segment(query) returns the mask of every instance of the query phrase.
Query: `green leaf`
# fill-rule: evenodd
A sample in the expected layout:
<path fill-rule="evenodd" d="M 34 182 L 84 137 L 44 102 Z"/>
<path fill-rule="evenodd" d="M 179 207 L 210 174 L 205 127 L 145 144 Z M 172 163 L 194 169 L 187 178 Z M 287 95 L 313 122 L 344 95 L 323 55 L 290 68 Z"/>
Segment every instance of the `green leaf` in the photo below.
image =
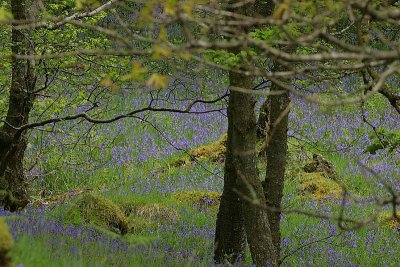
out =
<path fill-rule="evenodd" d="M 99 6 L 100 4 L 98 0 L 76 0 L 75 3 L 76 8 L 78 9 L 91 8 L 95 8 Z"/>
<path fill-rule="evenodd" d="M 0 8 L 0 24 L 6 24 L 13 20 L 13 17 L 12 13 L 7 10 L 3 8 Z"/>
<path fill-rule="evenodd" d="M 152 87 L 153 87 L 159 90 L 167 88 L 169 79 L 168 78 L 167 76 L 158 74 L 159 73 L 153 73 L 150 78 L 146 83 L 147 86 Z"/>

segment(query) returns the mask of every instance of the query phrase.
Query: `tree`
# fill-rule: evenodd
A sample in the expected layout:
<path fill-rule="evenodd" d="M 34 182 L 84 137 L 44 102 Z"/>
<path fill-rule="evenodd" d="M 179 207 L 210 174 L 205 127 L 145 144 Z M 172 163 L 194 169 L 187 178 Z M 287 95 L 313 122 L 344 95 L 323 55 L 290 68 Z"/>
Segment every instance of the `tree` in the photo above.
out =
<path fill-rule="evenodd" d="M 241 133 L 246 131 L 243 126 L 250 122 L 251 124 L 251 114 L 250 118 L 243 118 L 243 121 L 239 121 L 243 110 L 250 114 L 253 107 L 252 99 L 248 100 L 251 107 L 246 106 L 245 103 L 241 103 L 241 96 L 251 97 L 248 94 L 231 91 L 229 99 L 228 110 L 228 126 L 227 149 L 225 157 L 224 174 L 224 186 L 216 224 L 215 247 L 214 258 L 216 262 L 222 263 L 226 260 L 232 263 L 239 261 L 244 258 L 245 251 L 247 243 L 246 241 L 245 222 L 244 212 L 241 203 L 240 198 L 234 189 L 238 188 L 238 183 L 241 178 L 238 172 L 244 163 L 242 158 L 239 157 L 238 153 L 244 153 L 235 146 L 239 143 L 244 144 L 248 140 L 242 140 L 238 139 L 247 137 L 242 137 Z M 252 78 L 245 76 L 241 76 L 234 73 L 230 73 L 230 82 L 232 86 L 248 87 L 252 83 Z M 238 165 L 238 161 L 242 160 L 242 165 Z M 244 107 L 241 111 L 240 104 Z M 250 163 L 253 168 L 255 163 Z M 250 119 L 250 121 L 245 121 L 246 119 Z M 244 121 L 245 124 L 239 124 Z M 236 148 L 236 153 L 233 152 Z"/>
<path fill-rule="evenodd" d="M 14 57 L 12 59 L 12 75 L 7 116 L 3 126 L 0 130 L 0 188 L 3 192 L 0 199 L 0 203 L 12 211 L 25 206 L 28 202 L 28 186 L 24 172 L 23 164 L 26 145 L 25 135 L 21 133 L 17 134 L 17 128 L 28 123 L 29 119 L 29 114 L 32 108 L 35 95 L 35 86 L 36 82 L 35 71 L 35 61 L 31 59 L 26 60 Z M 32 55 L 34 48 L 30 38 L 30 29 L 23 30 L 12 27 L 12 55 Z M 13 17 L 17 20 L 27 20 L 27 2 L 24 0 L 11 0 L 11 8 Z"/>
<path fill-rule="evenodd" d="M 269 120 L 268 118 L 269 128 L 266 143 L 266 153 L 267 163 L 265 179 L 263 182 L 263 187 L 267 206 L 272 208 L 275 210 L 268 210 L 268 216 L 273 242 L 276 249 L 277 258 L 280 259 L 281 233 L 280 229 L 281 209 L 281 203 L 283 195 L 286 160 L 287 160 L 288 118 L 290 107 L 290 103 L 289 92 L 283 89 L 275 83 L 272 83 L 271 92 L 280 92 L 279 94 L 271 95 L 269 101 Z M 284 70 L 285 68 L 278 65 L 274 68 Z"/>
<path fill-rule="evenodd" d="M 25 10 L 26 2 L 12 1 L 12 12 L 8 13 L 1 9 L 1 23 L 8 23 L 12 24 L 13 46 L 12 83 L 10 89 L 10 101 L 7 102 L 8 114 L 2 118 L 0 170 L 5 169 L 1 185 L 2 192 L 1 203 L 8 209 L 13 211 L 23 207 L 29 202 L 28 182 L 24 174 L 23 162 L 26 145 L 26 133 L 31 129 L 70 120 L 85 120 L 93 124 L 101 124 L 110 123 L 125 118 L 131 118 L 147 112 L 168 112 L 189 113 L 200 103 L 212 103 L 223 100 L 226 96 L 219 97 L 214 100 L 196 99 L 185 109 L 158 107 L 155 103 L 160 99 L 152 98 L 147 106 L 132 110 L 127 107 L 119 108 L 119 114 L 108 118 L 103 114 L 114 107 L 98 106 L 102 99 L 110 99 L 112 94 L 102 92 L 109 90 L 114 93 L 131 82 L 138 83 L 144 81 L 148 87 L 155 87 L 157 92 L 168 84 L 168 78 L 162 74 L 162 64 L 154 64 L 157 58 L 165 58 L 170 52 L 168 47 L 159 46 L 151 47 L 156 38 L 140 38 L 136 45 L 137 49 L 134 53 L 128 52 L 132 46 L 127 36 L 120 35 L 118 31 L 102 31 L 104 26 L 111 26 L 102 12 L 110 10 L 119 1 L 108 1 L 101 5 L 95 1 L 80 1 L 76 8 L 73 0 L 60 3 L 52 1 L 36 1 L 35 10 L 39 15 L 30 14 Z M 35 99 L 38 94 L 46 105 L 43 109 L 35 108 L 33 118 L 30 113 Z M 67 81 L 75 87 L 69 93 L 59 89 L 63 86 L 53 81 L 58 79 Z M 128 68 L 122 70 L 116 67 L 110 69 L 109 64 L 122 63 L 121 56 L 125 59 L 124 67 L 133 64 L 127 75 Z M 87 79 L 86 84 L 95 84 L 95 90 L 89 92 L 82 83 L 83 76 Z M 143 5 L 128 2 L 126 8 L 132 11 Z M 121 8 L 120 12 L 122 19 L 131 20 L 130 13 L 124 14 L 125 9 Z M 96 75 L 92 70 L 88 76 L 85 69 L 90 69 L 92 65 L 96 65 Z M 102 50 L 110 48 L 103 59 L 96 57 L 103 54 Z M 145 65 L 158 69 L 150 74 Z M 33 31 L 40 31 L 40 39 L 33 35 Z M 134 55 L 147 57 L 136 60 L 132 59 Z M 82 111 L 75 111 L 81 105 L 87 107 Z M 43 83 L 43 87 L 35 89 L 36 83 Z M 38 62 L 44 63 L 42 68 L 38 69 Z M 69 38 L 71 42 L 65 45 L 65 38 Z M 66 27 L 67 24 L 75 25 L 77 28 Z M 65 99 L 74 94 L 78 96 L 71 99 Z M 87 40 L 82 41 L 80 35 L 86 36 Z M 41 44 L 33 47 L 37 40 Z M 91 49 L 98 50 L 93 55 Z M 6 57 L 8 51 L 2 51 Z M 41 53 L 34 53 L 35 49 Z M 58 55 L 53 58 L 52 53 Z M 34 75 L 40 75 L 37 79 Z M 18 8 L 13 7 L 20 4 Z"/>

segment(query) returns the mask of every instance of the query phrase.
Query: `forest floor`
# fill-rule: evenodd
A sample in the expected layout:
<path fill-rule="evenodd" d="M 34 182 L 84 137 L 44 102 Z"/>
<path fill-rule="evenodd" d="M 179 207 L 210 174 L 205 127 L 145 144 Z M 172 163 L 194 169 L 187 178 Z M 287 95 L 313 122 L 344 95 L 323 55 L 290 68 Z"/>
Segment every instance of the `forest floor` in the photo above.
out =
<path fill-rule="evenodd" d="M 226 117 L 220 113 L 197 115 L 167 114 L 151 114 L 152 121 L 157 123 L 156 128 L 128 120 L 112 126 L 97 126 L 94 138 L 102 138 L 98 142 L 114 136 L 113 144 L 92 150 L 85 146 L 61 153 L 63 146 L 53 146 L 57 141 L 57 137 L 47 137 L 54 153 L 59 152 L 58 156 L 44 158 L 43 168 L 49 170 L 58 163 L 62 167 L 39 179 L 33 178 L 34 202 L 27 210 L 14 214 L 1 211 L 16 241 L 11 255 L 16 265 L 26 267 L 55 266 L 211 266 L 216 217 L 223 178 L 223 159 L 218 141 L 226 130 Z M 360 111 L 353 107 L 324 110 L 299 100 L 295 104 L 290 116 L 289 151 L 283 206 L 287 212 L 282 216 L 282 266 L 397 266 L 400 259 L 399 224 L 391 218 L 390 207 L 381 207 L 382 200 L 390 196 L 386 184 L 398 191 L 400 156 L 399 150 L 381 149 L 372 154 L 365 150 L 375 141 L 370 128 L 362 121 Z M 377 126 L 393 130 L 400 129 L 400 121 L 388 106 L 384 109 L 372 106 L 369 119 Z M 303 167 L 312 161 L 313 154 L 321 155 L 334 166 L 335 175 L 328 175 L 322 171 L 305 172 Z M 360 222 L 361 226 L 347 222 L 338 223 L 337 218 L 343 218 Z M 259 165 L 262 180 L 265 172 L 265 161 L 260 158 Z M 369 166 L 379 175 L 371 174 L 363 165 Z M 36 146 L 34 142 L 29 155 L 34 155 Z M 209 144 L 215 144 L 196 151 L 191 150 Z M 76 167 L 64 168 L 63 161 Z M 194 162 L 189 155 L 197 155 Z M 343 191 L 348 194 L 343 201 Z M 199 155 L 200 151 L 209 155 Z"/>

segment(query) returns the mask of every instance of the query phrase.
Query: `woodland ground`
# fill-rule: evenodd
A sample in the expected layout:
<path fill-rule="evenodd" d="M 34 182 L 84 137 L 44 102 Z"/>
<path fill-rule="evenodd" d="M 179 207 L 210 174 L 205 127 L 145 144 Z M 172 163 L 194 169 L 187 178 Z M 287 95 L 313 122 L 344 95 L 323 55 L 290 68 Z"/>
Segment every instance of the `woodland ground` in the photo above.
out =
<path fill-rule="evenodd" d="M 212 266 L 213 245 L 218 199 L 215 194 L 191 193 L 189 191 L 222 192 L 223 163 L 205 158 L 193 163 L 173 164 L 186 155 L 185 151 L 217 141 L 227 129 L 227 118 L 223 112 L 200 115 L 153 113 L 146 118 L 153 126 L 132 118 L 112 124 L 92 126 L 84 123 L 60 123 L 54 132 L 37 131 L 31 132 L 26 166 L 35 165 L 29 172 L 35 193 L 34 203 L 25 211 L 15 214 L 2 212 L 16 241 L 12 256 L 15 263 L 24 267 L 60 266 Z M 380 149 L 374 155 L 364 151 L 373 141 L 372 129 L 363 122 L 359 106 L 326 108 L 307 103 L 300 99 L 292 99 L 294 107 L 290 115 L 289 155 L 283 204 L 286 209 L 299 209 L 337 217 L 342 203 L 335 182 L 345 186 L 352 196 L 345 205 L 344 216 L 361 221 L 377 214 L 377 219 L 355 231 L 341 231 L 336 222 L 292 213 L 282 216 L 282 252 L 284 259 L 282 266 L 397 266 L 400 259 L 399 230 L 395 222 L 384 219 L 388 211 L 378 209 L 374 199 L 388 196 L 383 183 L 360 166 L 358 161 L 372 168 L 395 189 L 399 189 L 400 170 L 400 150 Z M 128 219 L 128 233 L 122 236 L 107 216 L 84 221 L 84 215 L 71 212 L 79 209 L 82 195 L 88 191 L 113 201 Z M 304 175 L 302 168 L 314 153 L 319 153 L 336 166 L 336 182 L 322 180 L 310 190 L 302 190 Z M 400 130 L 400 119 L 382 99 L 376 98 L 367 103 L 368 119 L 374 126 Z M 122 92 L 112 97 L 119 107 L 139 107 L 146 101 L 146 94 Z M 185 101 L 175 101 L 174 106 L 185 106 Z M 260 160 L 260 173 L 263 178 L 264 162 Z M 201 90 L 194 85 L 191 90 Z M 209 108 L 201 105 L 198 110 Z"/>

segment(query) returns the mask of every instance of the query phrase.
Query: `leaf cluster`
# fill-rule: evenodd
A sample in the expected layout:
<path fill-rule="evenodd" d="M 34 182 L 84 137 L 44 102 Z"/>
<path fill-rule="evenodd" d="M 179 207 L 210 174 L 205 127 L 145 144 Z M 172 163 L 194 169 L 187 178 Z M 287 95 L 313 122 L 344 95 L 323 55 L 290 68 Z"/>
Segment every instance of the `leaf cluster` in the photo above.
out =
<path fill-rule="evenodd" d="M 368 145 L 365 150 L 365 151 L 370 153 L 371 154 L 376 154 L 377 151 L 383 149 L 388 149 L 389 152 L 393 152 L 395 150 L 400 147 L 400 130 L 392 130 L 385 128 L 377 128 L 376 133 L 370 134 L 370 138 L 372 142 L 372 144 Z"/>

